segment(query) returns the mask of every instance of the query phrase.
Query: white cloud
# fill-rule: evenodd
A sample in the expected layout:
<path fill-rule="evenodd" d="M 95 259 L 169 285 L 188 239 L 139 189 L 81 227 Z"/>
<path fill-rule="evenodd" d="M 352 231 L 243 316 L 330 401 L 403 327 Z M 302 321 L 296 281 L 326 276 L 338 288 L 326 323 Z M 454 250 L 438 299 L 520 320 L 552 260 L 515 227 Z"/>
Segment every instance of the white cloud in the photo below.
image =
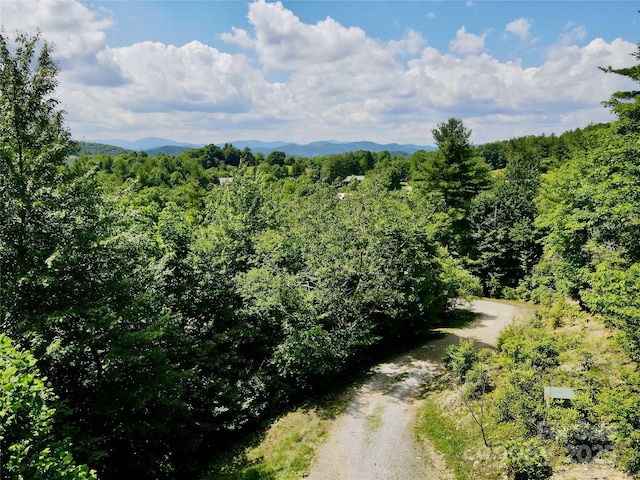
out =
<path fill-rule="evenodd" d="M 97 52 L 105 46 L 106 42 L 105 30 L 113 24 L 107 12 L 90 10 L 79 2 L 66 0 L 48 0 L 44 1 L 22 0 L 1 0 L 2 22 L 7 34 L 11 36 L 16 30 L 32 33 L 40 29 L 44 38 L 54 44 L 57 57 L 66 60 L 84 60 L 93 58 Z"/>
<path fill-rule="evenodd" d="M 561 35 L 559 43 L 565 45 L 582 42 L 586 39 L 587 35 L 587 31 L 583 26 L 577 25 L 573 22 L 571 22 L 565 26 L 566 32 Z"/>
<path fill-rule="evenodd" d="M 532 23 L 528 19 L 524 18 L 519 18 L 507 24 L 505 28 L 506 31 L 517 36 L 524 41 L 529 35 L 530 28 L 532 27 Z"/>
<path fill-rule="evenodd" d="M 182 129 L 184 135 L 190 134 L 194 127 L 200 127 L 250 112 L 261 103 L 261 97 L 283 100 L 278 93 L 278 85 L 266 83 L 258 71 L 251 67 L 248 58 L 242 55 L 231 55 L 195 41 L 180 47 L 150 42 L 137 43 L 129 47 L 109 49 L 102 51 L 99 59 L 118 65 L 126 77 L 126 83 L 110 88 L 89 86 L 65 88 L 67 109 L 74 124 L 98 122 L 109 129 L 125 128 L 130 130 L 145 124 L 172 130 L 172 138 Z"/>
<path fill-rule="evenodd" d="M 456 33 L 456 39 L 450 42 L 449 47 L 451 51 L 463 54 L 472 54 L 480 52 L 484 50 L 486 34 L 478 35 L 467 32 L 465 26 L 462 26 Z"/>
<path fill-rule="evenodd" d="M 129 47 L 104 50 L 103 55 L 116 64 L 126 67 L 127 84 L 117 90 L 122 92 L 120 103 L 134 111 L 149 112 L 176 111 L 243 111 L 250 107 L 251 100 L 248 88 L 255 73 L 249 66 L 246 58 L 240 55 L 230 55 L 196 41 L 180 47 L 149 42 L 138 43 Z"/>
<path fill-rule="evenodd" d="M 612 63 L 622 65 L 629 61 L 623 58 L 634 49 L 631 43 L 617 40 L 609 44 L 598 38 L 583 48 L 576 46 L 558 46 L 549 51 L 546 61 L 538 67 L 523 68 L 519 63 L 509 62 L 503 63 L 486 54 L 467 56 L 461 59 L 450 54 L 441 56 L 435 49 L 425 49 L 421 58 L 410 62 L 410 73 L 423 84 L 438 92 L 433 98 L 434 105 L 443 109 L 478 110 L 488 112 L 508 112 L 513 115 L 587 108 L 596 106 L 618 88 L 623 88 L 618 77 L 601 72 L 597 67 Z"/>
<path fill-rule="evenodd" d="M 268 69 L 293 70 L 313 66 L 318 67 L 334 65 L 341 62 L 347 63 L 355 56 L 367 55 L 370 49 L 378 50 L 375 41 L 367 37 L 364 31 L 357 27 L 344 27 L 330 17 L 313 25 L 303 23 L 291 11 L 286 9 L 280 2 L 267 3 L 263 0 L 258 0 L 250 5 L 248 17 L 250 23 L 255 29 L 255 47 L 262 65 Z"/>
<path fill-rule="evenodd" d="M 43 38 L 54 47 L 54 52 L 67 76 L 75 76 L 79 81 L 99 85 L 116 85 L 124 82 L 118 65 L 100 59 L 100 54 L 106 47 L 106 31 L 111 27 L 113 22 L 107 10 L 92 11 L 79 2 L 66 0 L 48 0 L 44 1 L 24 0 L 0 0 L 2 11 L 2 24 L 8 36 L 18 31 L 32 33 L 40 30 Z M 25 15 L 26 10 L 29 14 Z"/>
<path fill-rule="evenodd" d="M 447 53 L 426 45 L 421 33 L 409 30 L 400 38 L 385 42 L 369 37 L 361 28 L 344 26 L 330 17 L 314 24 L 304 23 L 282 4 L 256 1 L 248 6 L 249 29 L 233 28 L 219 38 L 247 49 L 243 54 L 232 54 L 197 41 L 179 47 L 148 41 L 120 48 L 109 48 L 105 36 L 112 20 L 70 0 L 56 5 L 67 15 L 62 20 L 51 12 L 52 1 L 31 3 L 35 18 L 40 18 L 44 37 L 63 44 L 54 51 L 63 62 L 59 91 L 72 130 L 78 138 L 122 137 L 131 140 L 149 135 L 202 143 L 254 138 L 303 142 L 323 139 L 393 141 L 419 143 L 431 143 L 430 129 L 453 115 L 462 119 L 474 130 L 474 143 L 535 133 L 563 131 L 611 119 L 600 103 L 615 91 L 631 88 L 622 77 L 601 72 L 597 66 L 629 66 L 636 45 L 619 39 L 608 43 L 598 38 L 581 47 L 568 37 L 548 50 L 545 60 L 537 66 L 525 68 L 519 62 L 501 62 L 484 51 L 485 36 L 468 33 L 464 27 L 459 30 Z M 1 0 L 8 33 L 20 23 L 22 30 L 33 28 L 35 20 L 26 18 L 13 3 Z M 510 34 L 524 35 L 529 31 L 524 22 L 511 24 Z"/>
<path fill-rule="evenodd" d="M 226 32 L 221 34 L 220 37 L 224 42 L 229 43 L 234 43 L 244 48 L 250 48 L 255 47 L 255 41 L 251 38 L 246 30 L 238 28 L 234 26 L 231 33 Z"/>

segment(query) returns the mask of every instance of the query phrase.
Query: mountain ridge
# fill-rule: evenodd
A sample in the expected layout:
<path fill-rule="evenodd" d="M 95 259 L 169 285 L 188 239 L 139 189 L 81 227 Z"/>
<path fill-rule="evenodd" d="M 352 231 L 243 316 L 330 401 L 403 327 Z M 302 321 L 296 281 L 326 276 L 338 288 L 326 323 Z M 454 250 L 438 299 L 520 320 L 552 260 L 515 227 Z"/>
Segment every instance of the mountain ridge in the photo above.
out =
<path fill-rule="evenodd" d="M 146 137 L 133 141 L 129 141 L 117 138 L 96 140 L 98 139 L 83 140 L 83 142 L 96 143 L 115 146 L 129 150 L 139 151 L 143 151 L 166 146 L 175 146 L 195 148 L 200 148 L 206 145 L 204 144 L 195 144 L 186 142 L 182 142 L 160 137 Z"/>
<path fill-rule="evenodd" d="M 314 157 L 363 150 L 377 152 L 386 150 L 395 155 L 410 155 L 419 150 L 435 150 L 434 146 L 423 146 L 412 144 L 403 144 L 393 143 L 381 144 L 370 141 L 355 141 L 351 142 L 335 141 L 318 141 L 302 144 L 281 141 L 237 140 L 237 141 L 215 144 L 221 148 L 227 143 L 239 149 L 249 148 L 253 153 L 262 153 L 266 155 L 274 151 L 284 151 L 287 155 L 294 156 Z M 190 149 L 202 148 L 206 144 L 195 144 L 158 137 L 147 137 L 134 141 L 129 141 L 120 139 L 88 140 L 83 143 L 92 143 L 106 145 L 110 145 L 135 151 L 144 151 L 152 155 L 162 153 L 174 155 Z"/>

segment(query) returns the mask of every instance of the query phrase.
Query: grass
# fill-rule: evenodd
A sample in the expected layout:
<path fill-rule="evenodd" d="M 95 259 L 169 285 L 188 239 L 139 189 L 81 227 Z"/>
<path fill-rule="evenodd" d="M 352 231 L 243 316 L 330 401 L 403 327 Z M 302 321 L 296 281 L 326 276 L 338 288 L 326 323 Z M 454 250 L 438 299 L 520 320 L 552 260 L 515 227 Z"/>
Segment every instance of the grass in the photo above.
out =
<path fill-rule="evenodd" d="M 207 480 L 233 480 L 237 479 L 256 480 L 290 480 L 297 479 L 307 474 L 316 446 L 326 438 L 328 418 L 324 417 L 316 410 L 307 410 L 299 409 L 284 416 L 278 420 L 271 426 L 258 446 L 249 449 L 229 467 L 224 471 L 210 475 Z"/>
<path fill-rule="evenodd" d="M 377 405 L 371 415 L 367 416 L 366 419 L 365 426 L 368 433 L 373 433 L 379 429 L 382 425 L 382 414 L 385 408 L 381 405 Z"/>
<path fill-rule="evenodd" d="M 264 441 L 248 453 L 248 460 L 258 463 L 253 469 L 268 471 L 273 474 L 273 478 L 283 479 L 298 478 L 307 473 L 316 445 L 322 442 L 326 436 L 326 421 L 314 410 L 303 411 L 299 410 L 288 414 L 275 423 L 270 429 Z"/>
<path fill-rule="evenodd" d="M 346 408 L 347 402 L 345 396 L 324 401 L 321 406 L 316 407 L 300 408 L 284 415 L 271 425 L 260 440 L 259 444 L 247 448 L 232 461 L 227 463 L 222 470 L 209 475 L 205 480 L 296 480 L 307 475 L 317 447 L 325 441 L 331 420 Z"/>
<path fill-rule="evenodd" d="M 479 430 L 468 413 L 460 409 L 458 400 L 454 400 L 456 407 L 446 406 L 449 402 L 446 397 L 453 392 L 445 390 L 441 392 L 432 393 L 427 397 L 418 414 L 418 421 L 416 425 L 416 433 L 420 441 L 427 441 L 431 443 L 437 452 L 442 455 L 448 468 L 455 476 L 457 480 L 485 479 L 496 480 L 502 477 L 491 453 L 483 444 Z"/>

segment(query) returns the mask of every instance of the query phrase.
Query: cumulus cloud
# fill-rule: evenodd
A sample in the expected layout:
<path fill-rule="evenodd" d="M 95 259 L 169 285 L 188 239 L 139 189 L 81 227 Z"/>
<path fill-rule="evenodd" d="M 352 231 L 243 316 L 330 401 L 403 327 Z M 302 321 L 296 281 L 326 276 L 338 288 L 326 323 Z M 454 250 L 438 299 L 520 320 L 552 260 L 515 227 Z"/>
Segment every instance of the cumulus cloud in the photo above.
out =
<path fill-rule="evenodd" d="M 2 24 L 8 34 L 16 31 L 35 32 L 38 28 L 42 33 L 43 37 L 55 45 L 56 55 L 62 59 L 82 59 L 91 58 L 106 45 L 106 36 L 105 31 L 113 24 L 107 12 L 91 10 L 79 2 L 64 0 L 35 1 L 31 0 L 2 0 Z"/>
<path fill-rule="evenodd" d="M 227 43 L 233 43 L 238 45 L 244 48 L 250 48 L 255 46 L 255 41 L 250 37 L 249 33 L 245 30 L 234 26 L 232 29 L 232 33 L 225 32 L 220 34 L 220 38 Z"/>
<path fill-rule="evenodd" d="M 518 62 L 501 62 L 485 50 L 486 34 L 471 34 L 462 26 L 446 53 L 426 44 L 420 33 L 409 29 L 402 37 L 387 41 L 371 38 L 360 27 L 346 26 L 329 17 L 315 23 L 305 23 L 279 2 L 255 1 L 248 6 L 248 28 L 233 28 L 219 36 L 225 42 L 244 48 L 243 53 L 231 53 L 197 41 L 178 46 L 148 41 L 111 49 L 104 38 L 112 22 L 107 14 L 73 1 L 33 2 L 34 19 L 25 17 L 15 3 L 4 1 L 2 15 L 8 31 L 40 26 L 44 37 L 56 42 L 56 53 L 63 63 L 59 89 L 73 133 L 79 138 L 121 137 L 131 139 L 152 135 L 202 143 L 254 138 L 303 142 L 324 139 L 389 141 L 431 143 L 430 128 L 452 116 L 463 118 L 474 131 L 474 143 L 532 133 L 559 132 L 610 118 L 600 103 L 614 91 L 632 88 L 620 77 L 603 73 L 597 66 L 628 66 L 635 44 L 618 39 L 610 43 L 598 38 L 581 47 L 575 43 L 582 35 L 575 25 L 566 28 L 566 36 L 547 51 L 545 60 L 536 66 L 524 67 Z M 532 22 L 519 18 L 505 27 L 510 34 L 526 38 Z M 51 11 L 55 3 L 67 15 L 63 19 Z"/>
<path fill-rule="evenodd" d="M 79 2 L 66 0 L 49 0 L 45 1 L 27 0 L 2 0 L 2 24 L 8 36 L 18 31 L 32 33 L 39 30 L 43 38 L 54 47 L 55 55 L 68 76 L 75 75 L 80 81 L 98 85 L 117 85 L 125 82 L 118 66 L 112 63 L 102 61 L 99 57 L 102 50 L 106 48 L 106 31 L 111 27 L 113 22 L 106 10 L 91 10 Z"/>
<path fill-rule="evenodd" d="M 449 47 L 452 52 L 456 52 L 462 54 L 474 54 L 480 52 L 484 49 L 486 34 L 481 35 L 477 35 L 467 32 L 465 26 L 462 26 L 456 33 L 456 39 L 451 41 Z"/>
<path fill-rule="evenodd" d="M 538 67 L 523 68 L 520 63 L 510 62 L 503 63 L 486 54 L 458 58 L 453 55 L 440 55 L 435 49 L 425 49 L 421 58 L 410 62 L 410 72 L 424 84 L 441 93 L 433 98 L 434 105 L 443 109 L 449 108 L 476 109 L 490 113 L 528 114 L 538 112 L 586 108 L 599 105 L 599 101 L 606 98 L 617 88 L 622 86 L 619 78 L 601 72 L 598 67 L 612 62 L 618 65 L 625 64 L 624 56 L 633 50 L 632 44 L 618 40 L 609 44 L 600 39 L 596 39 L 583 48 L 575 46 L 558 46 L 550 50 L 546 61 Z"/>
<path fill-rule="evenodd" d="M 305 24 L 280 2 L 268 3 L 263 0 L 258 0 L 249 6 L 248 20 L 255 30 L 255 47 L 262 65 L 267 69 L 296 70 L 310 66 L 334 65 L 341 62 L 347 62 L 355 56 L 367 54 L 368 50 L 375 47 L 375 42 L 367 36 L 360 27 L 345 27 L 329 17 L 313 25 Z"/>
<path fill-rule="evenodd" d="M 519 18 L 507 24 L 505 28 L 506 32 L 513 34 L 523 40 L 527 39 L 529 35 L 530 28 L 532 27 L 532 23 L 528 19 L 524 18 Z"/>
<path fill-rule="evenodd" d="M 95 98 L 93 102 L 118 108 L 129 116 L 140 119 L 149 114 L 165 115 L 167 121 L 177 112 L 197 112 L 218 115 L 235 115 L 247 112 L 251 109 L 257 94 L 269 95 L 269 86 L 251 66 L 246 56 L 223 53 L 212 47 L 195 41 L 180 47 L 151 42 L 138 43 L 128 47 L 109 49 L 102 52 L 101 59 L 120 66 L 128 82 L 116 88 L 103 89 L 99 99 Z M 86 92 L 98 90 L 85 87 Z"/>

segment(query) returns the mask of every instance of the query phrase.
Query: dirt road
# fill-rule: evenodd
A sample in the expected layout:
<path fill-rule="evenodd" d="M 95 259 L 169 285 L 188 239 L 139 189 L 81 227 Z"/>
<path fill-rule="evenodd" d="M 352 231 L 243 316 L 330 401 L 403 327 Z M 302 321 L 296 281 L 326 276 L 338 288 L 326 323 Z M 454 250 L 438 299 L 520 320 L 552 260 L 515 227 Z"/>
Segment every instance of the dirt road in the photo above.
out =
<path fill-rule="evenodd" d="M 477 320 L 466 327 L 450 331 L 448 335 L 409 352 L 388 363 L 378 365 L 371 373 L 371 378 L 356 390 L 345 412 L 337 418 L 329 433 L 328 441 L 319 448 L 308 478 L 312 480 L 411 480 L 425 479 L 434 480 L 451 478 L 441 458 L 434 451 L 427 454 L 416 442 L 414 431 L 415 414 L 420 404 L 418 397 L 420 387 L 442 368 L 441 359 L 447 345 L 459 342 L 461 338 L 471 338 L 481 346 L 495 345 L 499 331 L 516 316 L 519 310 L 514 307 L 489 301 L 477 300 L 463 307 L 482 315 Z"/>

